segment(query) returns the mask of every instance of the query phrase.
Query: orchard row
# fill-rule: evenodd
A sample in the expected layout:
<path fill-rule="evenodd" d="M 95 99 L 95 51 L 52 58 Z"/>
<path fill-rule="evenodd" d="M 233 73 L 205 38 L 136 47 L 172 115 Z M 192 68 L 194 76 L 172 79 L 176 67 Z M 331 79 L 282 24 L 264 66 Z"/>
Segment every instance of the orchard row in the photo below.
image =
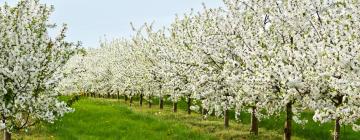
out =
<path fill-rule="evenodd" d="M 303 124 L 308 121 L 300 117 L 301 112 L 314 111 L 313 120 L 321 123 L 334 122 L 334 140 L 339 140 L 341 124 L 352 125 L 354 130 L 360 129 L 356 123 L 360 117 L 360 33 L 360 6 L 357 0 L 324 0 L 320 1 L 306 0 L 297 1 L 289 0 L 224 0 L 225 7 L 217 8 L 205 8 L 199 13 L 192 11 L 181 16 L 177 16 L 170 26 L 155 30 L 151 24 L 145 24 L 139 28 L 133 27 L 135 33 L 131 39 L 118 39 L 102 42 L 100 48 L 88 49 L 85 54 L 73 57 L 67 67 L 68 78 L 63 80 L 59 89 L 66 93 L 81 93 L 105 96 L 126 96 L 131 99 L 135 96 L 151 102 L 153 98 L 159 98 L 162 109 L 164 100 L 171 100 L 175 105 L 182 99 L 186 99 L 193 110 L 203 109 L 208 114 L 224 117 L 224 126 L 229 127 L 229 110 L 234 110 L 238 113 L 245 111 L 252 113 L 252 124 L 251 133 L 258 134 L 257 122 L 262 119 L 278 115 L 282 112 L 286 112 L 284 139 L 291 140 L 291 126 L 292 122 Z"/>

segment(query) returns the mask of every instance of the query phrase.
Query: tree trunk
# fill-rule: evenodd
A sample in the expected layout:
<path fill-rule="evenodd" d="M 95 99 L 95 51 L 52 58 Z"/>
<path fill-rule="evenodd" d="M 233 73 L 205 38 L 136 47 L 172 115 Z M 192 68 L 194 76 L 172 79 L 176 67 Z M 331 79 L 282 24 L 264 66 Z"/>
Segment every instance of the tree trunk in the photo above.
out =
<path fill-rule="evenodd" d="M 226 109 L 224 112 L 224 127 L 227 128 L 229 127 L 229 111 Z"/>
<path fill-rule="evenodd" d="M 188 114 L 191 114 L 191 108 L 190 110 L 191 104 L 191 99 L 189 95 L 188 97 L 187 106 L 187 110 Z"/>
<path fill-rule="evenodd" d="M 160 97 L 160 101 L 159 102 L 161 111 L 163 108 L 163 103 L 164 105 L 163 97 Z"/>
<path fill-rule="evenodd" d="M 333 140 L 340 140 L 340 120 L 338 117 L 335 121 L 335 123 L 334 134 L 332 135 L 334 135 Z"/>
<path fill-rule="evenodd" d="M 130 97 L 130 106 L 132 106 L 133 101 L 133 97 Z"/>
<path fill-rule="evenodd" d="M 11 140 L 11 133 L 10 133 L 6 130 L 4 130 L 4 140 Z"/>
<path fill-rule="evenodd" d="M 119 100 L 120 99 L 119 92 L 118 90 L 117 95 L 117 99 Z"/>
<path fill-rule="evenodd" d="M 175 112 L 176 114 L 177 110 L 177 102 L 174 102 L 173 105 L 173 112 Z"/>
<path fill-rule="evenodd" d="M 11 133 L 9 133 L 5 128 L 4 130 L 4 140 L 11 140 Z M 6 124 L 6 118 L 4 114 L 1 114 L 2 118 L 2 123 Z"/>
<path fill-rule="evenodd" d="M 140 99 L 140 107 L 142 107 L 143 101 L 143 94 L 141 92 L 140 97 L 139 101 Z"/>
<path fill-rule="evenodd" d="M 206 115 L 208 113 L 207 109 L 203 108 L 202 109 L 202 115 Z"/>
<path fill-rule="evenodd" d="M 251 128 L 250 133 L 256 135 L 258 135 L 258 119 L 255 114 L 256 114 L 256 107 L 252 107 L 252 111 L 251 124 Z"/>
<path fill-rule="evenodd" d="M 286 120 L 284 130 L 284 140 L 291 140 L 291 135 L 292 119 L 292 103 L 287 103 L 286 108 Z"/>
<path fill-rule="evenodd" d="M 125 96 L 124 94 L 125 102 L 127 102 L 128 98 L 126 94 Z"/>
<path fill-rule="evenodd" d="M 151 97 L 149 97 L 148 101 L 149 99 L 148 104 L 148 106 L 150 109 L 152 105 L 151 101 Z"/>

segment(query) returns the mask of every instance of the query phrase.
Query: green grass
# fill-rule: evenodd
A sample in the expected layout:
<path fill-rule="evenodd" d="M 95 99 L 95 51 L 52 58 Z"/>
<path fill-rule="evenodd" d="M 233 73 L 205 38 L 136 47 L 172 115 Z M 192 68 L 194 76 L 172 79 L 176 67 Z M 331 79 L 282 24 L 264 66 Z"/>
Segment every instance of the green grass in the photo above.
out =
<path fill-rule="evenodd" d="M 303 139 L 312 140 L 327 140 L 332 139 L 332 131 L 334 127 L 334 123 L 329 123 L 321 124 L 313 121 L 312 119 L 313 113 L 311 112 L 305 112 L 307 113 L 302 113 L 302 118 L 306 118 L 309 122 L 304 125 L 301 125 L 293 123 L 292 133 L 293 135 Z M 275 116 L 268 119 L 261 120 L 259 126 L 268 130 L 273 130 L 279 133 L 282 133 L 284 124 L 285 116 L 284 114 L 283 114 L 279 116 Z M 354 132 L 350 126 L 346 126 L 344 125 L 342 126 L 341 127 L 341 139 L 346 140 L 359 140 L 360 138 L 360 133 L 358 132 Z M 242 113 L 240 117 L 241 119 L 241 123 L 248 124 L 250 124 L 250 114 L 246 113 Z"/>
<path fill-rule="evenodd" d="M 74 140 L 78 139 L 85 140 L 100 140 L 109 139 L 113 140 L 122 139 L 136 140 L 143 139 L 151 139 L 155 140 L 172 139 L 184 140 L 191 139 L 215 139 L 208 135 L 189 130 L 186 126 L 180 123 L 169 120 L 162 120 L 156 116 L 152 116 L 142 113 L 137 113 L 131 110 L 125 105 L 113 100 L 112 101 L 101 99 L 92 99 L 83 99 L 73 105 L 76 110 L 75 112 L 67 115 L 62 119 L 53 124 L 45 124 L 43 127 L 34 129 L 25 139 L 39 139 L 31 136 L 33 135 L 38 136 L 40 135 L 37 133 L 45 132 L 42 139 L 47 139 Z"/>
<path fill-rule="evenodd" d="M 313 121 L 312 117 L 314 112 L 306 112 L 301 114 L 301 118 L 309 121 L 304 125 L 295 124 L 293 121 L 292 135 L 296 137 L 301 139 L 312 140 L 327 140 L 332 139 L 332 131 L 334 127 L 334 123 L 326 123 L 322 124 Z M 267 131 L 275 131 L 275 133 L 282 134 L 283 130 L 284 123 L 285 117 L 285 113 L 278 116 L 272 116 L 268 119 L 264 119 L 259 122 L 259 126 Z M 360 140 L 360 132 L 356 132 L 352 130 L 351 126 L 347 126 L 343 125 L 341 128 L 341 139 L 346 140 Z M 233 123 L 241 124 L 250 125 L 251 118 L 251 114 L 243 111 L 240 115 L 240 120 Z M 187 105 L 185 101 L 182 101 L 178 103 L 181 109 L 185 110 Z M 230 119 L 235 120 L 235 112 L 230 110 Z M 173 104 L 169 101 L 164 103 L 170 105 Z M 158 100 L 154 99 L 154 103 L 158 103 Z"/>
<path fill-rule="evenodd" d="M 249 134 L 250 122 L 250 114 L 242 113 L 240 123 L 234 120 L 230 121 L 230 128 L 224 130 L 222 119 L 214 117 L 210 117 L 205 121 L 200 114 L 194 113 L 189 115 L 185 112 L 186 104 L 184 101 L 178 103 L 179 107 L 177 114 L 172 112 L 171 102 L 166 101 L 164 110 L 160 110 L 155 98 L 153 108 L 148 108 L 146 101 L 143 107 L 139 107 L 137 99 L 135 99 L 131 108 L 125 100 L 84 98 L 77 102 L 72 106 L 76 111 L 67 115 L 63 118 L 53 124 L 41 124 L 25 133 L 15 136 L 16 139 L 34 139 L 38 140 L 45 139 L 76 140 L 118 139 L 135 140 L 166 140 L 170 139 L 183 140 L 189 140 L 194 139 L 198 140 L 219 139 L 251 139 L 282 140 L 282 130 L 284 117 L 282 114 L 277 118 L 266 119 L 260 122 L 259 136 L 253 136 Z M 293 140 L 312 139 L 331 139 L 331 131 L 334 125 L 330 124 L 320 125 L 310 120 L 304 127 L 296 124 L 293 125 Z M 350 127 L 342 127 L 341 138 L 345 140 L 356 140 L 360 138 L 360 134 L 352 131 Z M 303 113 L 305 118 L 311 118 L 311 113 Z M 62 100 L 66 100 L 65 96 Z"/>

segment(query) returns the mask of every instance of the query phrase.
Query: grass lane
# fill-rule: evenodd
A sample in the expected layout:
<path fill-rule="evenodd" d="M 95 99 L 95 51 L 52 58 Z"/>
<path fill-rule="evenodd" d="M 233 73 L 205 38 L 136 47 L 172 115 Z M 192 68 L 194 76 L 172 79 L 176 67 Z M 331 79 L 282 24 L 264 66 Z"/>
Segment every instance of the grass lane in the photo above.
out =
<path fill-rule="evenodd" d="M 150 109 L 144 101 L 144 107 L 139 107 L 138 103 L 135 99 L 131 108 L 125 100 L 107 99 L 83 98 L 72 106 L 76 111 L 67 115 L 63 118 L 53 124 L 42 124 L 19 135 L 15 135 L 14 139 L 28 139 L 45 140 L 49 139 L 70 140 L 102 140 L 106 139 L 113 140 L 117 140 L 121 139 L 128 140 L 171 140 L 169 139 L 180 140 L 237 139 L 241 140 L 250 139 L 282 140 L 283 115 L 269 119 L 265 119 L 260 122 L 259 136 L 253 136 L 249 134 L 250 122 L 250 115 L 246 113 L 241 113 L 241 123 L 235 121 L 231 120 L 229 129 L 224 129 L 222 119 L 214 117 L 210 117 L 206 120 L 202 119 L 202 115 L 195 113 L 189 115 L 185 112 L 186 102 L 179 102 L 179 108 L 177 113 L 172 113 L 172 107 L 170 102 L 166 102 L 164 110 L 160 110 L 157 104 Z M 310 120 L 309 123 L 304 126 L 294 124 L 293 133 L 294 135 L 293 140 L 312 139 L 331 139 L 331 132 L 332 124 L 328 124 L 320 125 Z M 356 140 L 360 138 L 360 134 L 352 131 L 348 126 L 342 130 L 342 138 L 349 140 Z M 311 113 L 305 113 L 303 117 L 311 119 Z"/>

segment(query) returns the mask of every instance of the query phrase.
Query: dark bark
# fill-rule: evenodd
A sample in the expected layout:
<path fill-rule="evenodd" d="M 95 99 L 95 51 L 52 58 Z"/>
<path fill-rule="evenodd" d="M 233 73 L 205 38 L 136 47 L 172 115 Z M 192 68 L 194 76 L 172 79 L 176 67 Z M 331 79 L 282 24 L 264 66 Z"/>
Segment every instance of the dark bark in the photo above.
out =
<path fill-rule="evenodd" d="M 173 112 L 175 112 L 176 114 L 177 110 L 177 102 L 174 102 L 173 105 Z"/>
<path fill-rule="evenodd" d="M 225 110 L 224 113 L 224 127 L 227 128 L 229 127 L 229 110 Z"/>
<path fill-rule="evenodd" d="M 139 103 L 140 101 L 140 107 L 142 107 L 143 103 L 143 94 L 141 92 L 140 97 L 139 101 L 140 99 Z"/>
<path fill-rule="evenodd" d="M 133 101 L 133 97 L 130 97 L 130 106 L 132 106 Z"/>
<path fill-rule="evenodd" d="M 293 117 L 292 108 L 292 103 L 287 103 L 286 108 L 286 120 L 284 130 L 284 140 L 291 140 L 291 136 L 292 122 L 292 115 Z"/>
<path fill-rule="evenodd" d="M 336 140 L 340 140 L 340 120 L 338 117 L 335 121 L 334 135 L 332 136 L 334 136 L 333 139 Z"/>
<path fill-rule="evenodd" d="M 160 100 L 159 102 L 160 106 L 161 111 L 163 109 L 164 101 L 163 102 L 163 97 L 160 97 L 159 101 Z"/>
<path fill-rule="evenodd" d="M 151 98 L 150 96 L 149 98 L 148 101 L 149 99 L 148 103 L 148 107 L 151 108 L 152 107 Z"/>
<path fill-rule="evenodd" d="M 117 99 L 119 100 L 120 99 L 119 90 L 117 93 Z"/>
<path fill-rule="evenodd" d="M 127 95 L 124 95 L 125 102 L 127 102 L 128 98 Z"/>
<path fill-rule="evenodd" d="M 190 110 L 191 104 L 191 100 L 190 96 L 188 96 L 187 103 L 187 113 L 190 114 L 191 114 L 191 108 Z"/>
<path fill-rule="evenodd" d="M 207 109 L 203 108 L 202 109 L 202 115 L 206 115 L 208 113 Z"/>
<path fill-rule="evenodd" d="M 340 127 L 341 129 L 340 124 L 340 119 L 339 117 L 335 119 L 335 125 L 333 137 L 334 140 L 339 140 L 340 138 Z M 332 100 L 336 101 L 335 106 L 338 108 L 343 102 L 343 96 L 339 95 L 338 95 Z"/>
<path fill-rule="evenodd" d="M 4 130 L 4 140 L 11 140 L 11 133 L 10 133 L 6 130 Z"/>
<path fill-rule="evenodd" d="M 250 133 L 256 135 L 258 135 L 258 119 L 255 114 L 256 114 L 256 107 L 252 107 L 252 111 L 251 124 L 251 128 Z"/>
<path fill-rule="evenodd" d="M 9 133 L 5 128 L 4 130 L 4 140 L 11 140 L 11 133 Z M 2 123 L 6 124 L 4 123 L 6 123 L 6 118 L 4 114 L 1 114 L 2 118 Z"/>

